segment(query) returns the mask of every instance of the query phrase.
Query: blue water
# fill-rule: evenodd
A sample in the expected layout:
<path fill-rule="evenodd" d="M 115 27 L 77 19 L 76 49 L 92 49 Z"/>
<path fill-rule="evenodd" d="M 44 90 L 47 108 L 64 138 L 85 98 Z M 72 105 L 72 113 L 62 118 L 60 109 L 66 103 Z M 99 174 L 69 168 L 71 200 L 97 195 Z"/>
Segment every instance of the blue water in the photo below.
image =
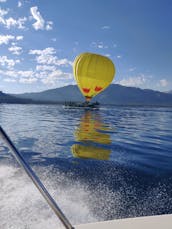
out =
<path fill-rule="evenodd" d="M 146 107 L 103 107 L 98 111 L 66 110 L 62 106 L 50 105 L 0 105 L 0 123 L 6 131 L 29 164 L 40 178 L 57 202 L 72 223 L 76 224 L 121 218 L 172 213 L 172 108 Z M 0 228 L 51 228 L 57 228 L 60 224 L 43 199 L 11 155 L 6 146 L 0 141 L 0 184 L 1 188 L 0 217 Z"/>

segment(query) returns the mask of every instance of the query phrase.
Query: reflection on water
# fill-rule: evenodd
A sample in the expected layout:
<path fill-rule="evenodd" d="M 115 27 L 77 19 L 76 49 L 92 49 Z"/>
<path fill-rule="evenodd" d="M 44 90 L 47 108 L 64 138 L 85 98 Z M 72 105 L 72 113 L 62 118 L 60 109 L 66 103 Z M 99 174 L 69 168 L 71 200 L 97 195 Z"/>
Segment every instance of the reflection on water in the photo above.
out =
<path fill-rule="evenodd" d="M 52 195 L 73 225 L 84 223 L 121 218 L 172 213 L 172 122 L 172 108 L 121 107 L 103 107 L 98 111 L 83 112 L 83 110 L 64 110 L 61 106 L 51 105 L 5 105 L 0 105 L 0 123 L 22 154 Z M 6 147 L 0 140 L 0 229 L 27 229 L 50 229 L 61 228 L 55 217 L 30 181 L 17 165 Z M 94 158 L 88 160 L 84 158 Z"/>
<path fill-rule="evenodd" d="M 75 130 L 74 134 L 75 138 L 78 143 L 72 145 L 71 150 L 74 157 L 83 158 L 89 158 L 101 160 L 108 160 L 111 152 L 111 149 L 106 146 L 111 144 L 111 141 L 110 134 L 107 132 L 110 131 L 110 127 L 106 125 L 103 122 L 101 117 L 99 113 L 97 112 L 86 111 L 83 115 L 81 119 L 80 123 L 77 129 Z"/>

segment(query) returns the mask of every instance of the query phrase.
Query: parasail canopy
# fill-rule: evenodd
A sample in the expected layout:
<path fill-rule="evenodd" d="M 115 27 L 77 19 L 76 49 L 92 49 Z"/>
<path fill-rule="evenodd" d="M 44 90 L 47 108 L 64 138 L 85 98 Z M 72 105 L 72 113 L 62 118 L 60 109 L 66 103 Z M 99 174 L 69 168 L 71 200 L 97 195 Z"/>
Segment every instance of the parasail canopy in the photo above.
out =
<path fill-rule="evenodd" d="M 109 86 L 113 79 L 115 74 L 115 67 L 113 63 L 108 57 L 92 53 L 82 53 L 76 57 L 73 67 L 74 75 L 76 81 L 81 92 L 85 97 L 87 101 L 89 101 L 95 96 L 101 92 L 106 88 Z"/>

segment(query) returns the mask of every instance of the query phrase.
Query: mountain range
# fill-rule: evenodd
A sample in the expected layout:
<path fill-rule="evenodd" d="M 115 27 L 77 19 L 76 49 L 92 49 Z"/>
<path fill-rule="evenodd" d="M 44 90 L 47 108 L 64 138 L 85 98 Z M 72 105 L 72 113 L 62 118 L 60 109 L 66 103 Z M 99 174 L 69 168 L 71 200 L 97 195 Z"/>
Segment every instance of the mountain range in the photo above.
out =
<path fill-rule="evenodd" d="M 93 101 L 97 100 L 98 101 L 102 104 L 126 105 L 162 105 L 167 106 L 172 105 L 172 94 L 147 89 L 143 89 L 132 87 L 127 87 L 116 84 L 111 84 L 107 89 L 93 99 Z M 68 86 L 62 87 L 60 88 L 52 89 L 37 93 L 27 93 L 18 95 L 14 95 L 20 98 L 25 98 L 35 100 L 51 102 L 77 101 L 84 101 L 84 98 L 76 85 L 70 85 Z"/>
<path fill-rule="evenodd" d="M 172 106 L 172 94 L 170 93 L 161 92 L 148 89 L 142 89 L 134 87 L 129 87 L 123 86 L 116 84 L 111 84 L 107 89 L 93 99 L 93 101 L 97 101 L 102 104 L 121 105 L 145 105 L 168 106 Z M 13 102 L 12 98 L 20 103 L 63 103 L 66 101 L 84 102 L 84 98 L 76 85 L 69 85 L 64 87 L 53 89 L 48 90 L 40 92 L 31 93 L 17 94 L 8 95 L 1 92 L 0 95 L 0 103 L 5 102 L 5 100 L 11 101 Z"/>
<path fill-rule="evenodd" d="M 30 99 L 22 98 L 18 98 L 14 96 L 7 94 L 6 94 L 1 91 L 0 92 L 0 103 L 4 103 L 17 104 L 25 104 L 32 103 L 32 100 Z"/>

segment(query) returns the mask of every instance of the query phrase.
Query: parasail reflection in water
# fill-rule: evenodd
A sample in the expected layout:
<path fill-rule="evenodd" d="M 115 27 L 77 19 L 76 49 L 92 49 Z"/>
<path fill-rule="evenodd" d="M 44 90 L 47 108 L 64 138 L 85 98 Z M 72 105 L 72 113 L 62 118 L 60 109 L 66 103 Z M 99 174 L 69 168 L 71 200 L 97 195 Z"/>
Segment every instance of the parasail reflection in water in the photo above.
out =
<path fill-rule="evenodd" d="M 111 141 L 110 134 L 107 132 L 110 131 L 110 127 L 109 127 L 102 122 L 102 117 L 101 119 L 100 113 L 91 111 L 85 111 L 81 119 L 81 120 L 80 124 L 75 131 L 74 135 L 77 142 L 77 143 L 72 145 L 71 150 L 73 154 L 74 157 L 82 158 L 86 158 L 102 160 L 108 160 L 111 152 L 111 149 L 107 146 L 111 144 Z"/>

